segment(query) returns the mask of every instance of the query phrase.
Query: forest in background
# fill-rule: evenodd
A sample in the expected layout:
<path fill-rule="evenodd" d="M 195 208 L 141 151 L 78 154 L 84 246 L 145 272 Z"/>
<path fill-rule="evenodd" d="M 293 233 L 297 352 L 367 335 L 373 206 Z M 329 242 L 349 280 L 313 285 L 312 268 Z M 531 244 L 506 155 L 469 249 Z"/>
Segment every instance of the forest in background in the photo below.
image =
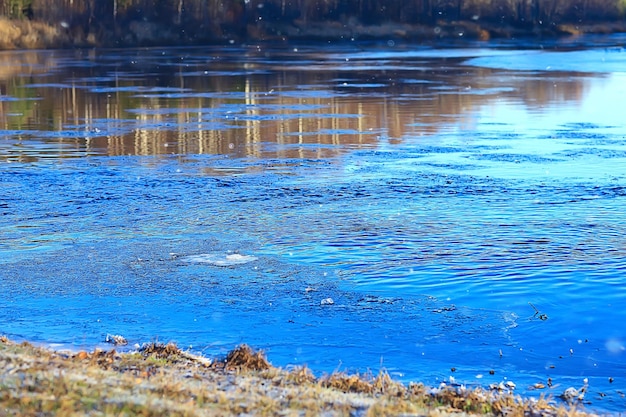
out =
<path fill-rule="evenodd" d="M 547 33 L 565 25 L 585 25 L 613 22 L 625 23 L 626 0 L 191 0 L 0 0 L 0 17 L 4 22 L 41 24 L 48 25 L 53 32 L 78 44 L 82 41 L 89 44 L 116 44 L 193 43 L 212 41 L 258 39 L 277 37 L 343 38 L 356 34 L 360 37 L 381 37 L 387 33 L 407 37 L 428 33 L 406 30 L 411 25 L 428 27 L 443 26 L 465 22 L 464 28 L 476 37 L 506 36 L 511 33 Z M 363 30 L 363 28 L 386 25 L 388 31 Z M 45 31 L 38 34 L 36 38 L 54 35 Z M 8 37 L 0 27 L 0 36 Z"/>

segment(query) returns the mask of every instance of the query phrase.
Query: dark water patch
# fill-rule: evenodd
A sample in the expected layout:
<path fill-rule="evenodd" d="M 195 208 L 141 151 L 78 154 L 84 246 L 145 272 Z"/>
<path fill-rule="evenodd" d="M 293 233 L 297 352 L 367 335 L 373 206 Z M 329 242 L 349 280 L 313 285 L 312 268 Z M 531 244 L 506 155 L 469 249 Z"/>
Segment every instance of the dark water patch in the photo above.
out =
<path fill-rule="evenodd" d="M 305 88 L 302 90 L 294 91 L 281 91 L 281 95 L 287 97 L 294 97 L 313 98 L 326 99 L 336 97 L 339 93 L 331 91 L 325 90 L 319 90 L 315 88 L 308 90 Z"/>
<path fill-rule="evenodd" d="M 469 88 L 467 91 L 468 94 L 485 95 L 499 94 L 506 93 L 511 93 L 516 91 L 516 89 L 512 87 L 500 87 L 498 88 L 493 88 L 481 89 Z"/>
<path fill-rule="evenodd" d="M 73 86 L 72 84 L 50 83 L 30 83 L 32 84 L 27 84 L 23 86 L 26 88 L 44 88 L 61 89 L 82 88 L 88 88 L 85 86 Z"/>
<path fill-rule="evenodd" d="M 242 100 L 248 97 L 253 96 L 258 98 L 268 95 L 265 93 L 257 93 L 249 94 L 242 92 L 201 92 L 203 93 L 195 92 L 187 92 L 176 90 L 181 92 L 176 92 L 153 94 L 147 93 L 137 94 L 133 94 L 133 97 L 145 99 L 155 99 L 159 98 L 168 99 L 189 99 L 193 98 L 216 99 L 237 99 Z"/>
<path fill-rule="evenodd" d="M 190 89 L 178 88 L 156 87 L 129 86 L 118 86 L 116 87 L 99 87 L 91 88 L 89 92 L 96 93 L 105 93 L 128 92 L 145 93 L 147 94 L 152 93 L 159 94 L 178 93 L 182 93 L 187 91 L 191 91 Z"/>
<path fill-rule="evenodd" d="M 346 135 L 363 134 L 368 134 L 368 132 L 360 132 L 356 130 L 348 129 L 323 129 L 318 132 L 319 133 L 334 135 Z"/>
<path fill-rule="evenodd" d="M 543 164 L 552 163 L 560 161 L 562 159 L 544 157 L 544 156 L 535 155 L 517 154 L 493 153 L 483 153 L 481 154 L 474 154 L 470 157 L 471 159 L 493 161 L 505 162 L 522 163 L 536 163 Z"/>
<path fill-rule="evenodd" d="M 430 124 L 421 122 L 414 122 L 416 123 L 411 123 L 407 124 L 407 127 L 426 127 L 431 126 Z"/>
<path fill-rule="evenodd" d="M 138 71 L 134 72 L 126 71 L 116 68 L 114 73 L 113 71 L 113 76 L 116 77 L 115 81 L 136 81 L 145 80 L 147 76 L 148 78 L 153 77 L 158 77 L 160 73 L 154 72 Z"/>
<path fill-rule="evenodd" d="M 185 71 L 181 73 L 181 77 L 237 77 L 253 75 L 259 75 L 270 74 L 271 72 L 267 70 L 257 69 L 248 69 L 243 71 L 231 70 L 226 70 L 222 71 L 216 70 Z"/>
<path fill-rule="evenodd" d="M 438 86 L 428 87 L 432 90 L 437 91 L 454 91 L 462 88 L 464 87 L 456 86 L 445 85 L 442 85 Z"/>
<path fill-rule="evenodd" d="M 284 133 L 280 136 L 317 136 L 321 133 L 340 134 L 373 134 L 370 132 L 361 132 L 349 130 L 340 131 L 334 132 L 330 131 L 323 130 L 325 131 L 310 131 L 296 132 Z M 299 146 L 318 147 L 323 148 L 329 146 L 333 145 L 329 145 L 321 144 L 323 145 L 311 144 L 305 144 L 303 145 L 297 144 L 286 145 L 289 146 Z M 279 146 L 286 146 L 284 145 L 276 145 Z"/>
<path fill-rule="evenodd" d="M 609 136 L 607 134 L 592 132 L 588 132 L 577 130 L 559 130 L 549 137 L 556 137 L 566 139 L 586 140 L 584 139 L 599 140 L 605 139 Z"/>
<path fill-rule="evenodd" d="M 24 137 L 28 137 L 30 131 L 26 130 L 0 130 L 0 135 L 9 137 L 11 136 Z"/>
<path fill-rule="evenodd" d="M 568 158 L 584 158 L 590 156 L 609 159 L 618 158 L 626 158 L 626 150 L 610 149 L 603 148 L 597 147 L 589 148 L 575 149 L 564 151 L 556 155 L 562 156 Z"/>
<path fill-rule="evenodd" d="M 430 68 L 417 65 L 400 65 L 395 63 L 383 64 L 385 63 L 377 64 L 366 64 L 359 62 L 346 63 L 345 61 L 333 62 L 323 65 L 313 65 L 301 67 L 300 66 L 292 68 L 293 70 L 308 71 L 326 71 L 330 70 L 348 73 L 357 72 L 386 71 L 407 71 L 422 72 L 427 70 Z"/>
<path fill-rule="evenodd" d="M 496 50 L 473 48 L 442 48 L 444 49 L 425 47 L 417 47 L 413 46 L 408 49 L 399 48 L 395 50 L 391 50 L 388 48 L 376 48 L 366 51 L 353 52 L 348 54 L 344 53 L 340 56 L 330 56 L 337 59 L 360 60 L 375 60 L 386 59 L 392 62 L 398 59 L 429 58 L 443 59 L 458 58 L 476 57 L 485 55 L 490 56 L 494 55 L 499 56 L 508 56 L 515 52 L 503 50 Z"/>
<path fill-rule="evenodd" d="M 92 84 L 107 83 L 114 83 L 120 81 L 130 81 L 135 80 L 140 77 L 137 75 L 130 78 L 120 77 L 120 74 L 116 73 L 109 75 L 95 76 L 91 76 L 76 78 L 68 78 L 68 84 L 74 84 L 76 83 L 81 84 L 94 83 Z"/>
<path fill-rule="evenodd" d="M 306 103 L 297 104 L 293 104 L 259 104 L 254 107 L 256 107 L 264 110 L 279 111 L 295 111 L 316 110 L 325 109 L 330 106 L 319 104 L 304 104 Z"/>
<path fill-rule="evenodd" d="M 349 83 L 345 82 L 340 84 L 339 83 L 338 87 L 345 88 L 382 88 L 387 86 L 386 84 L 374 83 Z"/>
<path fill-rule="evenodd" d="M 481 123 L 485 126 L 490 126 L 503 127 L 510 126 L 510 124 L 509 123 L 501 122 L 483 122 Z"/>
<path fill-rule="evenodd" d="M 173 115 L 181 113 L 192 113 L 206 115 L 224 114 L 230 111 L 229 109 L 223 109 L 223 111 L 213 108 L 163 108 L 155 109 L 141 108 L 136 109 L 128 109 L 124 110 L 128 113 L 143 115 Z"/>
<path fill-rule="evenodd" d="M 444 154 L 457 153 L 463 150 L 458 147 L 432 146 L 421 146 L 413 150 L 414 153 L 423 154 Z"/>
<path fill-rule="evenodd" d="M 421 94 L 402 94 L 402 95 L 398 97 L 398 102 L 401 103 L 406 103 L 418 101 L 430 101 L 431 97 L 428 96 L 420 93 Z M 411 124 L 407 124 L 407 127 L 412 126 L 416 126 L 418 125 Z M 427 124 L 423 124 L 421 125 L 425 125 Z"/>
<path fill-rule="evenodd" d="M 458 163 L 449 163 L 449 164 L 429 162 L 424 162 L 420 164 L 429 167 L 442 169 L 448 171 L 466 171 L 475 170 L 481 167 L 477 165 Z"/>
<path fill-rule="evenodd" d="M 434 82 L 434 81 L 423 79 L 404 79 L 400 81 L 407 84 L 433 84 Z"/>
<path fill-rule="evenodd" d="M 607 135 L 606 137 L 602 137 L 585 140 L 584 138 L 579 139 L 574 139 L 567 143 L 569 145 L 574 145 L 574 147 L 587 147 L 590 149 L 601 149 L 611 147 L 623 147 L 623 139 L 618 135 Z"/>
<path fill-rule="evenodd" d="M 608 126 L 602 126 L 594 123 L 584 122 L 571 122 L 563 125 L 562 125 L 564 129 L 569 130 L 578 130 L 584 129 L 582 130 L 590 129 L 590 130 L 603 128 L 610 127 Z"/>
<path fill-rule="evenodd" d="M 23 101 L 21 100 L 25 100 L 22 98 L 13 97 L 2 95 L 0 95 L 0 102 Z M 38 100 L 38 98 L 28 98 L 28 100 Z M 20 115 L 16 113 L 14 116 Z"/>
<path fill-rule="evenodd" d="M 261 114 L 250 114 L 241 113 L 234 115 L 230 115 L 240 121 L 255 121 L 288 120 L 300 120 L 305 114 L 291 113 Z M 316 118 L 323 119 L 334 119 L 351 118 L 356 119 L 362 117 L 360 114 L 342 114 L 328 113 L 326 114 L 322 113 L 320 114 L 316 114 Z"/>

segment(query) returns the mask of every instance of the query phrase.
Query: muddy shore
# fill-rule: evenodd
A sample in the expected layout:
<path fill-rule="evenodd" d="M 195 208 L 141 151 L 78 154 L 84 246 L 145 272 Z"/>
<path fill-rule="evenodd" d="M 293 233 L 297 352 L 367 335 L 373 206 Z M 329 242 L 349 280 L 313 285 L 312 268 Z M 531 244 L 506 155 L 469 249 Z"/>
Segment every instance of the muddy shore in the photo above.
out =
<path fill-rule="evenodd" d="M 455 386 L 427 387 L 418 383 L 402 384 L 393 380 L 384 372 L 377 375 L 350 375 L 339 373 L 316 378 L 306 367 L 283 369 L 272 366 L 262 353 L 244 345 L 238 347 L 222 358 L 205 358 L 185 352 L 171 344 L 147 344 L 133 352 L 120 354 L 113 350 L 67 352 L 50 350 L 27 343 L 16 343 L 0 336 L 0 415 L 41 416 L 117 415 L 128 416 L 222 416 L 226 415 L 267 416 L 271 415 L 292 416 L 322 415 L 327 416 L 461 416 L 466 415 L 521 416 L 592 416 L 576 404 L 566 404 L 547 399 L 525 399 L 506 391 L 477 389 Z"/>
<path fill-rule="evenodd" d="M 192 32 L 183 27 L 164 26 L 150 21 L 133 21 L 115 28 L 94 26 L 87 30 L 81 26 L 70 26 L 65 22 L 53 24 L 27 20 L 11 20 L 0 17 L 0 50 L 106 47 L 180 46 L 210 44 L 225 44 L 257 42 L 324 41 L 346 42 L 358 40 L 373 40 L 419 42 L 462 39 L 473 40 L 568 37 L 586 34 L 605 34 L 626 32 L 626 21 L 582 24 L 551 24 L 522 27 L 474 21 L 441 21 L 434 25 L 388 23 L 376 25 L 364 25 L 357 21 L 341 22 L 334 21 L 322 22 L 303 22 L 297 20 L 289 24 L 281 23 L 248 25 L 243 34 L 204 32 L 200 31 Z"/>

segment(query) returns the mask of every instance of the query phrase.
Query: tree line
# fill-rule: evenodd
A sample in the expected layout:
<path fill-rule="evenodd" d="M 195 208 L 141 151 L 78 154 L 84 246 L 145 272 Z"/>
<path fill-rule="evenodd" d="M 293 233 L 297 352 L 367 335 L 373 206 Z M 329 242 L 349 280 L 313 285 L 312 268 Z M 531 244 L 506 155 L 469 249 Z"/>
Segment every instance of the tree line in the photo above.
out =
<path fill-rule="evenodd" d="M 0 0 L 0 15 L 13 19 L 28 19 L 54 24 L 61 22 L 65 27 L 72 28 L 78 27 L 87 33 L 96 29 L 123 27 L 133 21 L 149 22 L 191 32 L 204 32 L 218 36 L 226 32 L 245 36 L 251 26 L 265 26 L 294 24 L 305 25 L 309 22 L 356 22 L 367 25 L 390 23 L 420 24 L 433 25 L 443 21 L 456 21 L 460 20 L 506 24 L 521 27 L 567 23 L 575 24 L 623 20 L 626 14 L 626 0 Z"/>

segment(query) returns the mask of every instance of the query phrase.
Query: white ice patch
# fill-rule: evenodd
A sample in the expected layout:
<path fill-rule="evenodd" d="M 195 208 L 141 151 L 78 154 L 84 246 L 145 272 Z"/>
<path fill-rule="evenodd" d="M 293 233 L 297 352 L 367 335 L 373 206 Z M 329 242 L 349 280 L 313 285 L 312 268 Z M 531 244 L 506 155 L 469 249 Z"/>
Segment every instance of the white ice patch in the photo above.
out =
<path fill-rule="evenodd" d="M 257 257 L 250 255 L 243 255 L 236 253 L 207 253 L 205 254 L 191 255 L 180 259 L 185 262 L 209 264 L 224 267 L 248 263 L 257 260 Z"/>

